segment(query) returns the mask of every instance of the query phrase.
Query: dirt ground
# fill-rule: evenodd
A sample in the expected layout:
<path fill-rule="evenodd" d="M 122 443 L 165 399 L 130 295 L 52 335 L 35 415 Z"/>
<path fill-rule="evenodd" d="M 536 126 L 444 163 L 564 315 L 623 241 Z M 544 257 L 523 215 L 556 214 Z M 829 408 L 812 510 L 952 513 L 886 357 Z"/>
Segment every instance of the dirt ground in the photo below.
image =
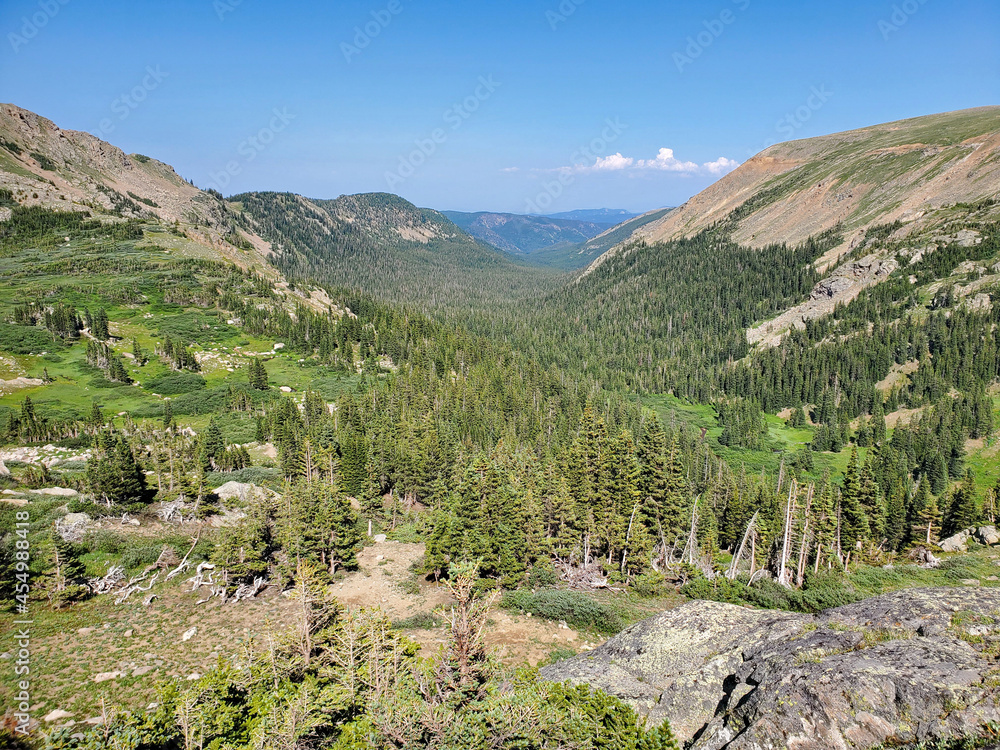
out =
<path fill-rule="evenodd" d="M 361 608 L 381 608 L 393 621 L 404 620 L 422 614 L 431 614 L 451 601 L 447 588 L 414 575 L 411 568 L 424 554 L 424 545 L 388 541 L 365 548 L 359 556 L 359 571 L 350 574 L 334 587 L 337 598 L 347 606 Z M 515 663 L 527 662 L 535 666 L 556 651 L 572 650 L 576 652 L 595 647 L 598 643 L 559 623 L 534 617 L 515 615 L 497 608 L 492 612 L 487 641 L 506 660 Z M 445 627 L 407 629 L 407 635 L 422 645 L 422 654 L 428 655 L 447 640 Z M 419 593 L 407 593 L 415 586 Z"/>
<path fill-rule="evenodd" d="M 274 589 L 266 589 L 256 599 L 235 604 L 223 604 L 217 599 L 197 605 L 205 590 L 193 591 L 184 578 L 155 585 L 157 596 L 147 608 L 139 595 L 118 606 L 110 595 L 100 596 L 62 611 L 49 611 L 41 601 L 32 605 L 38 612 L 32 632 L 32 670 L 35 675 L 33 715 L 42 718 L 57 708 L 71 715 L 54 720 L 47 726 L 99 721 L 103 706 L 143 707 L 156 700 L 157 681 L 165 677 L 192 679 L 209 671 L 221 658 L 238 653 L 250 643 L 285 628 L 290 621 L 293 604 Z M 423 545 L 384 541 L 365 548 L 359 556 L 360 570 L 347 574 L 332 586 L 337 599 L 350 608 L 381 608 L 394 622 L 433 612 L 451 602 L 448 590 L 413 573 L 412 567 L 424 553 Z M 491 614 L 488 641 L 506 662 L 538 664 L 558 652 L 561 656 L 595 647 L 601 641 L 580 634 L 564 625 L 525 615 L 517 615 L 495 608 Z M 436 626 L 408 628 L 405 633 L 422 646 L 422 655 L 432 655 L 448 636 L 441 617 Z M 0 617 L 0 667 L 9 662 L 12 647 L 6 633 L 13 633 L 12 617 Z M 0 705 L 10 705 L 14 692 L 12 669 L 5 669 L 0 684 Z M 139 537 L 154 533 L 156 524 L 130 531 Z"/>

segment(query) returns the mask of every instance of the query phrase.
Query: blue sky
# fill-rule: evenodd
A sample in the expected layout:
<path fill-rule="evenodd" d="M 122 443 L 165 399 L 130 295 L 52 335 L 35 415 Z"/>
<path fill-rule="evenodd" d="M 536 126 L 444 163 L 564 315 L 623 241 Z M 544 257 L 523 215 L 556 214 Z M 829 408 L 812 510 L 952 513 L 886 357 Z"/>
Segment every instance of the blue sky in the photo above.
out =
<path fill-rule="evenodd" d="M 91 131 L 123 149 L 160 158 L 202 187 L 215 186 L 227 194 L 248 190 L 289 190 L 320 199 L 350 193 L 388 190 L 424 206 L 455 210 L 552 211 L 599 207 L 643 210 L 680 203 L 771 142 L 812 136 L 923 114 L 1000 103 L 1000 5 L 993 0 L 840 1 L 717 0 L 688 2 L 580 0 L 509 0 L 493 3 L 423 0 L 348 0 L 280 3 L 261 0 L 175 0 L 146 4 L 114 0 L 1 0 L 0 99 L 37 111 L 64 128 Z"/>

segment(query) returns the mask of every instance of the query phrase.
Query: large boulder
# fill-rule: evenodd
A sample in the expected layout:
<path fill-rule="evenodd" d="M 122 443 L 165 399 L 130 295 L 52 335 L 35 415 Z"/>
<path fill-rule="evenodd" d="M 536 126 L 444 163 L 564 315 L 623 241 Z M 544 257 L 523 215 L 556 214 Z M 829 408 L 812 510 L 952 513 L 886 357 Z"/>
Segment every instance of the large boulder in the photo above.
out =
<path fill-rule="evenodd" d="M 954 535 L 940 542 L 939 545 L 942 551 L 947 552 L 955 552 L 964 551 L 970 538 L 972 537 L 972 529 L 961 531 Z"/>
<path fill-rule="evenodd" d="M 1000 544 L 1000 533 L 995 526 L 991 525 L 978 528 L 974 535 L 976 540 L 983 545 L 991 545 L 989 546 Z"/>
<path fill-rule="evenodd" d="M 632 626 L 596 650 L 542 669 L 545 679 L 590 684 L 622 698 L 655 724 L 669 719 L 677 735 L 695 750 L 760 750 L 793 747 L 799 750 L 852 747 L 867 748 L 881 744 L 908 743 L 974 731 L 986 721 L 1000 721 L 999 693 L 993 673 L 997 663 L 989 652 L 1000 639 L 1000 589 L 908 589 L 814 615 L 757 610 L 705 601 L 691 602 Z"/>

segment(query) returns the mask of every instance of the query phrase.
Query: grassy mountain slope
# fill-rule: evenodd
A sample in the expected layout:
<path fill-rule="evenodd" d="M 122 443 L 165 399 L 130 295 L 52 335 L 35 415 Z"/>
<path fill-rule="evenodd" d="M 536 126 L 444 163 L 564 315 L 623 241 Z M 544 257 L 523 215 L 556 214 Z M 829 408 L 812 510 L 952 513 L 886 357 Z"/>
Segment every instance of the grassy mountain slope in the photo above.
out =
<path fill-rule="evenodd" d="M 87 133 L 61 129 L 49 120 L 14 105 L 4 104 L 0 106 L 0 188 L 9 189 L 22 206 L 40 206 L 61 211 L 89 212 L 115 220 L 132 219 L 154 219 L 174 227 L 174 236 L 190 245 L 191 251 L 225 258 L 243 267 L 253 267 L 260 271 L 274 274 L 263 259 L 270 249 L 259 237 L 238 228 L 234 216 L 219 196 L 204 192 L 185 181 L 167 164 L 140 154 L 127 155 L 119 149 Z"/>
<path fill-rule="evenodd" d="M 939 210 L 954 203 L 972 202 L 995 195 L 1000 185 L 1000 107 L 993 106 L 927 116 L 772 146 L 684 204 L 672 214 L 639 230 L 633 238 L 654 242 L 689 236 L 730 216 L 739 207 L 744 207 L 733 228 L 733 239 L 758 248 L 772 242 L 797 243 L 840 224 L 844 229 L 845 248 L 862 229 L 899 220 L 919 227 L 933 223 Z"/>
<path fill-rule="evenodd" d="M 359 289 L 387 300 L 434 307 L 504 299 L 545 289 L 551 274 L 517 263 L 505 254 L 474 239 L 437 211 L 419 208 L 396 196 L 382 193 L 345 196 L 331 200 L 313 200 L 291 194 L 263 192 L 232 196 L 232 206 L 244 216 L 248 227 L 268 238 L 274 247 L 274 264 L 295 279 L 310 279 L 326 285 Z"/>

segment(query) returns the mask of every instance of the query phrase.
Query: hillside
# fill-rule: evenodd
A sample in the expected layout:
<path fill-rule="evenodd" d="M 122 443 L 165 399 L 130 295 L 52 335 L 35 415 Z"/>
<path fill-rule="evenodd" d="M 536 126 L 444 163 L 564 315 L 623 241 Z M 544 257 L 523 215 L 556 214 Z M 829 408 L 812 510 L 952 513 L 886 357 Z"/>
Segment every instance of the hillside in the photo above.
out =
<path fill-rule="evenodd" d="M 533 293 L 545 287 L 547 273 L 516 263 L 510 256 L 473 238 L 437 211 L 421 209 L 396 196 L 382 193 L 344 196 L 331 200 L 312 200 L 297 195 L 278 193 L 247 193 L 230 197 L 231 205 L 244 216 L 248 227 L 266 237 L 273 245 L 273 263 L 291 277 L 332 286 L 358 289 L 390 301 L 433 308 L 498 300 Z"/>
<path fill-rule="evenodd" d="M 508 253 L 530 255 L 555 245 L 578 244 L 604 232 L 608 227 L 590 221 L 487 212 L 469 213 L 447 211 L 443 214 L 464 230 L 481 240 Z"/>
<path fill-rule="evenodd" d="M 0 108 L 0 188 L 9 189 L 23 206 L 38 206 L 61 211 L 90 211 L 126 219 L 154 219 L 173 226 L 176 236 L 187 239 L 210 255 L 221 256 L 242 266 L 253 266 L 259 270 L 267 268 L 262 258 L 270 251 L 265 241 L 238 228 L 231 213 L 218 196 L 203 192 L 184 180 L 167 164 L 140 154 L 127 155 L 119 149 L 87 133 L 61 129 L 49 120 L 12 104 L 2 104 Z"/>
<path fill-rule="evenodd" d="M 839 225 L 844 232 L 843 250 L 866 228 L 901 220 L 913 233 L 939 222 L 939 212 L 956 203 L 971 203 L 996 195 L 1000 179 L 1000 107 L 993 106 L 915 118 L 772 146 L 688 201 L 669 216 L 640 229 L 633 237 L 652 243 L 690 236 L 726 218 L 733 221 L 733 240 L 758 248 L 777 241 L 795 244 Z M 732 213 L 742 206 L 744 210 L 735 219 Z"/>

